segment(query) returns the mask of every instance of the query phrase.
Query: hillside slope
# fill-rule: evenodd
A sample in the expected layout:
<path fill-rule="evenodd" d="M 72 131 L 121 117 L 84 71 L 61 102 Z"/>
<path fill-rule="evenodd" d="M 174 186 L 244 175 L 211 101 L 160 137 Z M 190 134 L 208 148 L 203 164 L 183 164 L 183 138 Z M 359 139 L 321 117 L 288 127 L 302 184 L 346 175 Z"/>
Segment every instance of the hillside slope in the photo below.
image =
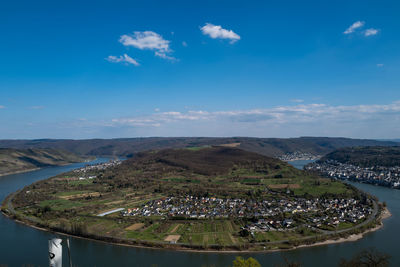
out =
<path fill-rule="evenodd" d="M 342 148 L 332 152 L 321 158 L 320 162 L 325 162 L 329 160 L 334 160 L 343 163 L 355 165 L 361 167 L 367 167 L 380 166 L 389 167 L 400 166 L 400 147 L 382 147 L 379 146 L 375 147 L 356 147 Z"/>
<path fill-rule="evenodd" d="M 124 190 L 124 188 L 134 188 L 138 192 L 142 191 L 146 194 L 156 192 L 168 195 L 194 194 L 200 196 L 210 194 L 228 197 L 245 197 L 249 191 L 256 190 L 260 197 L 267 197 L 269 191 L 264 191 L 267 187 L 271 190 L 286 191 L 287 187 L 291 187 L 295 195 L 302 195 L 314 194 L 319 196 L 325 194 L 341 194 L 345 195 L 349 192 L 343 184 L 327 180 L 322 183 L 317 183 L 318 177 L 297 169 L 285 162 L 266 156 L 236 148 L 224 147 L 207 147 L 195 149 L 168 149 L 157 151 L 142 152 L 125 161 L 120 165 L 114 168 L 107 169 L 104 173 L 96 174 L 99 178 L 98 184 L 118 190 Z"/>
<path fill-rule="evenodd" d="M 234 167 L 242 166 L 251 169 L 256 172 L 264 173 L 268 173 L 268 169 L 281 169 L 285 167 L 296 172 L 300 172 L 288 164 L 276 159 L 265 156 L 252 152 L 250 152 L 235 148 L 223 147 L 206 147 L 195 149 L 169 149 L 153 152 L 147 152 L 139 153 L 122 164 L 122 168 L 126 166 L 128 168 L 143 168 L 143 166 L 152 166 L 153 170 L 156 164 L 160 165 L 164 170 L 169 167 L 180 173 L 200 174 L 208 176 L 217 175 L 221 175 L 230 173 Z"/>
<path fill-rule="evenodd" d="M 129 156 L 138 152 L 150 150 L 156 150 L 168 148 L 180 148 L 213 145 L 218 145 L 230 143 L 240 143 L 238 147 L 244 150 L 258 153 L 263 155 L 276 157 L 286 153 L 303 152 L 319 155 L 323 155 L 333 151 L 338 148 L 354 146 L 398 146 L 399 143 L 388 141 L 382 141 L 359 139 L 318 137 L 282 138 L 257 138 L 241 137 L 219 138 L 193 137 L 152 137 L 148 138 L 101 139 L 77 140 L 48 139 L 30 140 L 0 140 L 0 147 L 7 148 L 28 149 L 26 148 L 56 149 L 63 150 L 82 155 L 89 155 L 104 156 L 108 155 L 119 156 Z"/>
<path fill-rule="evenodd" d="M 0 176 L 12 173 L 21 172 L 35 169 L 44 167 L 62 165 L 75 162 L 80 162 L 85 159 L 72 153 L 63 151 L 46 149 L 20 149 L 0 148 Z"/>

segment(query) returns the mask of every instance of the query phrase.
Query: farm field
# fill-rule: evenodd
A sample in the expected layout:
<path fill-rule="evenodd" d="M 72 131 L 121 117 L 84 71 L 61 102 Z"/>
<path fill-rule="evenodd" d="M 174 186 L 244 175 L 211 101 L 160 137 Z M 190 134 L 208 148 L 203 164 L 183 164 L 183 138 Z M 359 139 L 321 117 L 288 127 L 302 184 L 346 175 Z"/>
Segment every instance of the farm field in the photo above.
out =
<path fill-rule="evenodd" d="M 188 149 L 173 149 L 140 153 L 135 157 L 117 165 L 106 168 L 89 166 L 42 181 L 26 187 L 13 197 L 12 203 L 17 215 L 26 218 L 42 226 L 62 232 L 102 239 L 112 238 L 124 242 L 153 244 L 158 246 L 175 245 L 204 249 L 213 248 L 229 248 L 242 249 L 260 243 L 270 243 L 271 247 L 286 246 L 289 241 L 318 236 L 327 229 L 350 229 L 363 220 L 344 221 L 337 225 L 333 224 L 336 213 L 325 213 L 319 198 L 325 199 L 323 204 L 332 208 L 351 205 L 362 199 L 361 193 L 349 186 L 338 181 L 322 178 L 294 168 L 282 161 L 253 153 L 243 151 L 230 145 L 219 147 L 196 147 Z M 367 202 L 355 214 L 371 212 Z M 325 221 L 319 230 L 319 221 Z"/>

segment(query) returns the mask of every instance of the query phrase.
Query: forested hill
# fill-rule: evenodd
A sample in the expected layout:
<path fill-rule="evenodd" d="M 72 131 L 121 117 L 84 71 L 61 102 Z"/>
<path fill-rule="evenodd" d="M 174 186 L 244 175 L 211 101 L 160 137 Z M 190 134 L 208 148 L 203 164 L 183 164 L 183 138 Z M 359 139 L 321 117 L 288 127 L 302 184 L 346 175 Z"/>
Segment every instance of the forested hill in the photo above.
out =
<path fill-rule="evenodd" d="M 323 157 L 320 161 L 324 162 L 328 160 L 335 160 L 342 163 L 350 164 L 362 167 L 384 166 L 387 167 L 400 166 L 400 147 L 385 147 L 377 146 L 373 147 L 369 146 L 370 147 L 356 147 L 342 148 L 330 153 Z"/>
<path fill-rule="evenodd" d="M 339 148 L 354 146 L 395 146 L 400 144 L 392 141 L 383 141 L 359 139 L 318 137 L 282 138 L 256 138 L 242 137 L 220 138 L 194 137 L 152 137 L 149 138 L 100 139 L 77 140 L 55 139 L 25 140 L 0 140 L 0 147 L 21 149 L 34 148 L 59 149 L 82 155 L 113 156 L 129 156 L 140 151 L 164 149 L 167 148 L 179 148 L 205 146 L 227 144 L 236 144 L 238 148 L 268 156 L 279 156 L 286 153 L 298 152 L 311 153 L 317 155 L 324 155 Z"/>
<path fill-rule="evenodd" d="M 62 165 L 75 162 L 80 162 L 85 160 L 84 158 L 75 154 L 68 152 L 50 149 L 18 149 L 0 148 L 0 176 L 13 173 L 26 171 L 44 167 Z"/>
<path fill-rule="evenodd" d="M 106 184 L 119 192 L 123 188 L 134 188 L 136 193 L 142 193 L 147 196 L 155 192 L 166 195 L 179 196 L 191 195 L 202 196 L 210 194 L 215 196 L 233 198 L 242 198 L 251 195 L 249 191 L 254 190 L 258 191 L 258 197 L 267 196 L 268 192 L 263 189 L 267 184 L 277 192 L 285 192 L 290 183 L 295 193 L 302 195 L 312 191 L 317 177 L 295 168 L 289 164 L 280 160 L 240 149 L 228 147 L 215 147 L 180 149 L 169 149 L 154 151 L 140 152 L 116 167 L 108 169 L 104 172 L 95 174 L 99 179 L 97 186 L 101 185 L 104 189 Z M 332 183 L 326 180 L 327 184 L 320 186 L 316 191 L 320 190 L 325 192 L 339 185 L 341 194 L 347 192 L 342 184 Z"/>
<path fill-rule="evenodd" d="M 168 149 L 157 151 L 139 152 L 132 158 L 124 162 L 120 168 L 135 166 L 139 168 L 146 168 L 152 171 L 162 169 L 176 169 L 179 174 L 191 173 L 195 173 L 209 176 L 226 174 L 230 173 L 235 166 L 245 166 L 254 171 L 258 168 L 261 173 L 268 173 L 267 169 L 272 169 L 277 172 L 285 168 L 301 173 L 288 164 L 277 159 L 261 155 L 257 153 L 250 152 L 235 148 L 221 147 L 190 148 L 188 149 Z"/>

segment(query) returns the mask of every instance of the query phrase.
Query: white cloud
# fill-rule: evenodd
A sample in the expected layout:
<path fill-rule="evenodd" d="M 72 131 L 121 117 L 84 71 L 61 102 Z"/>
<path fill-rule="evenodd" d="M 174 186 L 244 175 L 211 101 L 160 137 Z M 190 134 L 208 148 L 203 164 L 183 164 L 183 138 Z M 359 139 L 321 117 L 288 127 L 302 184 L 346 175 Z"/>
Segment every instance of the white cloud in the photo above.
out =
<path fill-rule="evenodd" d="M 400 136 L 400 128 L 396 126 L 400 124 L 400 100 L 389 104 L 381 105 L 357 105 L 337 106 L 318 103 L 312 104 L 299 104 L 291 106 L 280 106 L 262 109 L 214 111 L 199 110 L 159 112 L 144 116 L 121 118 L 115 118 L 111 122 L 112 127 L 119 129 L 131 129 L 136 133 L 143 136 L 159 135 L 164 136 L 257 136 L 261 137 L 272 136 L 280 137 L 299 136 L 341 136 L 371 138 L 377 138 L 388 137 L 389 132 L 391 137 Z"/>
<path fill-rule="evenodd" d="M 301 103 L 305 101 L 302 99 L 292 99 L 289 101 L 296 103 Z"/>
<path fill-rule="evenodd" d="M 359 21 L 355 22 L 349 27 L 344 31 L 344 34 L 349 34 L 354 33 L 357 29 L 362 28 L 365 24 L 365 22 L 363 21 Z M 366 37 L 375 35 L 379 33 L 379 31 L 378 29 L 370 28 L 362 32 L 363 35 L 366 36 Z"/>
<path fill-rule="evenodd" d="M 195 110 L 170 111 L 166 112 L 155 111 L 151 114 L 116 118 L 111 120 L 105 119 L 93 120 L 79 120 L 59 122 L 51 124 L 51 128 L 47 125 L 43 125 L 54 136 L 66 138 L 65 133 L 69 133 L 66 137 L 73 138 L 91 138 L 95 136 L 105 138 L 127 137 L 172 136 L 214 136 L 282 137 L 315 136 L 334 136 L 381 139 L 398 138 L 400 134 L 400 101 L 396 101 L 388 104 L 348 105 L 332 105 L 319 103 L 309 104 L 297 104 L 265 108 L 242 110 L 225 110 L 217 111 Z M 74 129 L 74 131 L 66 131 L 66 129 Z M 79 136 L 74 134 L 79 132 Z"/>
<path fill-rule="evenodd" d="M 371 36 L 378 34 L 379 30 L 372 28 L 366 30 L 365 29 L 364 34 L 366 37 Z"/>
<path fill-rule="evenodd" d="M 361 21 L 357 21 L 355 22 L 344 31 L 344 34 L 350 34 L 354 32 L 355 30 L 364 26 L 365 22 Z"/>
<path fill-rule="evenodd" d="M 227 39 L 231 40 L 231 44 L 241 39 L 241 37 L 237 34 L 231 30 L 228 30 L 223 28 L 219 25 L 214 25 L 210 23 L 206 23 L 203 27 L 200 28 L 203 34 L 209 36 L 214 39 Z"/>
<path fill-rule="evenodd" d="M 188 45 L 186 41 L 183 41 L 182 44 L 182 46 L 187 47 Z"/>
<path fill-rule="evenodd" d="M 157 56 L 161 58 L 173 61 L 177 61 L 178 60 L 174 57 L 170 56 L 165 53 L 156 51 L 155 54 Z"/>
<path fill-rule="evenodd" d="M 0 105 L 0 109 L 5 109 L 6 107 L 2 105 Z"/>
<path fill-rule="evenodd" d="M 126 54 L 123 55 L 118 57 L 114 56 L 108 56 L 106 59 L 107 61 L 115 63 L 120 63 L 131 64 L 136 66 L 140 66 L 140 65 L 137 61 Z"/>
<path fill-rule="evenodd" d="M 122 35 L 119 41 L 125 46 L 132 46 L 141 50 L 150 50 L 154 51 L 156 56 L 166 59 L 174 60 L 176 59 L 169 54 L 173 52 L 170 47 L 170 41 L 165 39 L 160 35 L 152 31 L 145 31 L 141 32 L 136 30 L 132 35 Z"/>
<path fill-rule="evenodd" d="M 385 65 L 381 63 L 379 63 L 378 62 L 377 67 L 383 67 Z"/>

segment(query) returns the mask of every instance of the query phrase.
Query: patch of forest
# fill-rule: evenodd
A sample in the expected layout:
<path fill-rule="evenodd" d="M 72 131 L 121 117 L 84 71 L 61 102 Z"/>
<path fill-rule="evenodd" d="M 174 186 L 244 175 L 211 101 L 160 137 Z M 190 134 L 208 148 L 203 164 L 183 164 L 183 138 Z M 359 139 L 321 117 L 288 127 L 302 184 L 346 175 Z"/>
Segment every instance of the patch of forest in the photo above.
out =
<path fill-rule="evenodd" d="M 320 161 L 324 162 L 328 160 L 334 160 L 342 163 L 355 165 L 361 167 L 367 167 L 380 166 L 389 167 L 400 166 L 400 147 L 394 147 L 372 146 L 368 146 L 366 147 L 354 147 L 342 148 L 332 152 L 323 157 Z"/>

